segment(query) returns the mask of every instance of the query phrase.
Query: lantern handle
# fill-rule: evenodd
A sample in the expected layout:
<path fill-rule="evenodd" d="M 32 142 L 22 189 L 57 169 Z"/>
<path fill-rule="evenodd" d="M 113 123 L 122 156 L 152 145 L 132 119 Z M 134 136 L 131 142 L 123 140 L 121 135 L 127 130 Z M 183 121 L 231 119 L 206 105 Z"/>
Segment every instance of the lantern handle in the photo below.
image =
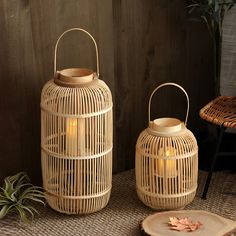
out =
<path fill-rule="evenodd" d="M 188 116 L 189 112 L 189 98 L 187 93 L 184 89 L 184 88 L 179 85 L 175 83 L 167 82 L 169 83 L 165 83 L 158 86 L 152 93 L 149 99 L 148 112 L 148 118 L 150 123 L 150 117 L 151 101 L 153 96 L 156 91 L 165 86 L 174 86 L 182 90 L 184 93 L 186 97 L 187 101 L 187 108 L 185 121 L 185 125 L 187 125 Z"/>
<path fill-rule="evenodd" d="M 64 35 L 69 32 L 74 31 L 81 31 L 87 34 L 92 40 L 94 44 L 96 53 L 96 57 L 97 71 L 97 75 L 99 78 L 99 62 L 98 49 L 97 44 L 94 38 L 90 33 L 85 30 L 81 28 L 73 28 L 69 29 L 62 33 L 59 38 L 58 38 L 55 46 L 54 55 L 54 75 L 57 71 L 57 50 L 59 42 Z"/>

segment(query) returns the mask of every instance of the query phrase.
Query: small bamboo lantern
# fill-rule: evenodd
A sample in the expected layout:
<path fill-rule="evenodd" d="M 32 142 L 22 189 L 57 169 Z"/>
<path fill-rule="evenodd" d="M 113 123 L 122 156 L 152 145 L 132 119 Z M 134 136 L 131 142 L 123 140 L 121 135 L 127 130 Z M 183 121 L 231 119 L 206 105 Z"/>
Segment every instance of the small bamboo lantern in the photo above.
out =
<path fill-rule="evenodd" d="M 55 77 L 46 83 L 42 91 L 41 98 L 41 153 L 43 183 L 47 198 L 48 204 L 57 211 L 69 214 L 89 213 L 97 211 L 105 207 L 109 201 L 112 182 L 112 141 L 113 137 L 112 112 L 112 98 L 111 93 L 107 85 L 99 79 L 99 65 L 97 44 L 92 36 L 85 30 L 78 28 L 74 28 L 66 31 L 61 35 L 57 41 L 55 48 L 54 67 Z M 57 49 L 60 39 L 67 33 L 74 30 L 81 31 L 87 34 L 92 40 L 95 46 L 97 63 L 97 74 L 88 69 L 74 68 L 57 71 Z"/>
<path fill-rule="evenodd" d="M 157 87 L 150 96 L 149 103 L 149 127 L 141 132 L 137 141 L 136 148 L 136 158 L 135 162 L 136 182 L 137 194 L 141 201 L 148 206 L 155 209 L 177 209 L 183 207 L 192 201 L 195 196 L 197 187 L 198 163 L 198 149 L 196 140 L 193 134 L 186 127 L 189 109 L 189 99 L 185 90 L 180 86 L 174 83 L 166 83 Z M 151 100 L 155 92 L 165 86 L 174 86 L 180 88 L 186 96 L 187 100 L 187 111 L 186 118 L 184 123 L 177 119 L 173 118 L 160 118 L 150 122 L 150 112 Z"/>

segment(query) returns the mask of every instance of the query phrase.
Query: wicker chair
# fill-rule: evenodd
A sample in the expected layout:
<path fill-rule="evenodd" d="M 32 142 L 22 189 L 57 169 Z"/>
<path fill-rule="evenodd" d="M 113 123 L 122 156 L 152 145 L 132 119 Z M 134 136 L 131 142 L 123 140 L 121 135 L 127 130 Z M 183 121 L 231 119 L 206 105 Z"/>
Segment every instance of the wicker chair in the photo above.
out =
<path fill-rule="evenodd" d="M 216 161 L 218 156 L 227 156 L 236 155 L 236 152 L 219 152 L 219 150 L 224 132 L 226 128 L 235 128 L 236 130 L 236 97 L 234 96 L 220 96 L 210 102 L 204 107 L 200 110 L 200 117 L 205 120 L 220 127 L 220 132 L 218 138 L 214 155 L 212 161 L 209 173 L 208 174 L 204 189 L 202 196 L 203 199 L 206 199 L 207 192 L 209 187 L 212 175 Z"/>

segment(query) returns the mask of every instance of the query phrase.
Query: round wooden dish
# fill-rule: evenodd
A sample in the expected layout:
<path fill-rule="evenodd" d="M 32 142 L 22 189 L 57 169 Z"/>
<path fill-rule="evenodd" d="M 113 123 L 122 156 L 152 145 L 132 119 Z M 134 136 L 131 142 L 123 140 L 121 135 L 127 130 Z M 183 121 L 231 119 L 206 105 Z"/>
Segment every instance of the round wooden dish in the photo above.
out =
<path fill-rule="evenodd" d="M 184 210 L 182 211 L 169 211 L 157 213 L 151 215 L 147 217 L 140 223 L 141 235 L 156 236 L 198 236 L 227 236 L 235 230 L 236 230 L 236 222 L 222 217 L 212 213 L 204 211 L 196 210 Z M 169 217 L 173 217 L 182 218 L 187 217 L 194 222 L 199 221 L 203 224 L 200 228 L 195 231 L 191 232 L 171 230 L 168 224 L 169 220 Z"/>

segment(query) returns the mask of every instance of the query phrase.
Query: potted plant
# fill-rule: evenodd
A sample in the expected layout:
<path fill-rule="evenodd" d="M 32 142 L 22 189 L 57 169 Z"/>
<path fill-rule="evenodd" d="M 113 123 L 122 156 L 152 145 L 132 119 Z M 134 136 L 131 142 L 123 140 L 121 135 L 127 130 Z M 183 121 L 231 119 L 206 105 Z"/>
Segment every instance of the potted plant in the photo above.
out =
<path fill-rule="evenodd" d="M 17 212 L 19 216 L 20 220 L 28 224 L 33 217 L 34 217 L 35 213 L 38 214 L 38 212 L 35 208 L 31 203 L 34 202 L 44 204 L 44 194 L 41 187 L 34 186 L 30 183 L 29 179 L 25 172 L 21 172 L 13 176 L 9 176 L 4 179 L 4 183 L 3 187 L 0 187 L 0 219 L 4 218 L 8 213 L 13 212 Z"/>
<path fill-rule="evenodd" d="M 214 80 L 215 84 L 215 96 L 219 95 L 220 79 L 221 57 L 222 32 L 223 21 L 226 13 L 233 7 L 236 2 L 236 0 L 189 0 L 188 8 L 190 14 L 193 14 L 194 18 L 201 20 L 205 22 L 207 26 L 212 39 L 213 49 Z"/>

